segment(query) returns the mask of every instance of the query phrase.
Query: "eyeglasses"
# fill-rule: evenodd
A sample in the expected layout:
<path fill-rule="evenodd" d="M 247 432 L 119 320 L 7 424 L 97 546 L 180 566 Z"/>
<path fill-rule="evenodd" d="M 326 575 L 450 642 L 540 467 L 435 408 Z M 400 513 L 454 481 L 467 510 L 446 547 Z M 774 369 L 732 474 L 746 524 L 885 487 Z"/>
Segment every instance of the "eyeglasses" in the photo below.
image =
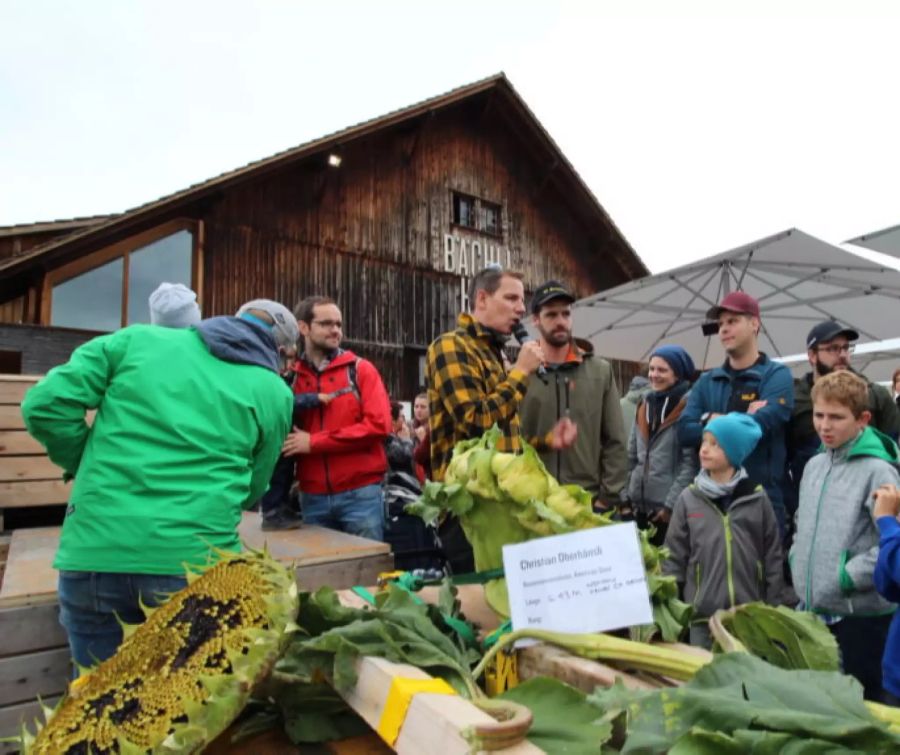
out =
<path fill-rule="evenodd" d="M 334 320 L 312 320 L 312 324 L 317 325 L 325 329 L 331 329 L 333 328 L 342 329 L 342 321 Z"/>
<path fill-rule="evenodd" d="M 855 351 L 855 344 L 832 344 L 834 345 L 818 347 L 817 352 L 825 352 L 833 355 L 837 355 L 842 353 L 851 354 Z"/>

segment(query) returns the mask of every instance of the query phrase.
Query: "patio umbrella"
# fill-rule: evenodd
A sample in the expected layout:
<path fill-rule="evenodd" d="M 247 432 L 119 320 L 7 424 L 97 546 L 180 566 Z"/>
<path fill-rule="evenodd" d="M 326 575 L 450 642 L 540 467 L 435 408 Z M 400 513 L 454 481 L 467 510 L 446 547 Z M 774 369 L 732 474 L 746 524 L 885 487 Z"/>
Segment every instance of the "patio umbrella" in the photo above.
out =
<path fill-rule="evenodd" d="M 861 341 L 880 341 L 900 335 L 900 271 L 870 261 L 794 228 L 712 257 L 630 282 L 579 301 L 575 305 L 576 334 L 591 340 L 598 354 L 605 357 L 645 362 L 658 344 L 678 343 L 689 351 L 701 369 L 721 364 L 725 357 L 716 335 L 708 336 L 701 331 L 708 309 L 733 290 L 744 290 L 760 302 L 761 312 L 760 348 L 774 358 L 803 353 L 809 329 L 818 322 L 832 318 L 860 332 Z"/>

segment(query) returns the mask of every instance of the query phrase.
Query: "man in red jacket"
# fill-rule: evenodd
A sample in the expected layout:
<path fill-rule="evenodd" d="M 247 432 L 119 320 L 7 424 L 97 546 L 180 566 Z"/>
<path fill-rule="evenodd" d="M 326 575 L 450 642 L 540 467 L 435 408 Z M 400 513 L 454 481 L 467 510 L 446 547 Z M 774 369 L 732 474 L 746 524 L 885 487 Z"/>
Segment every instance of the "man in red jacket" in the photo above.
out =
<path fill-rule="evenodd" d="M 298 425 L 285 441 L 283 454 L 297 456 L 297 476 L 302 493 L 301 500 L 304 522 L 319 525 L 375 540 L 383 540 L 383 496 L 381 484 L 387 465 L 384 442 L 391 430 L 391 414 L 389 398 L 378 371 L 372 363 L 340 348 L 343 325 L 341 311 L 331 298 L 310 296 L 298 305 L 296 314 L 305 349 L 296 366 L 295 393 L 331 394 L 329 403 L 301 413 Z"/>

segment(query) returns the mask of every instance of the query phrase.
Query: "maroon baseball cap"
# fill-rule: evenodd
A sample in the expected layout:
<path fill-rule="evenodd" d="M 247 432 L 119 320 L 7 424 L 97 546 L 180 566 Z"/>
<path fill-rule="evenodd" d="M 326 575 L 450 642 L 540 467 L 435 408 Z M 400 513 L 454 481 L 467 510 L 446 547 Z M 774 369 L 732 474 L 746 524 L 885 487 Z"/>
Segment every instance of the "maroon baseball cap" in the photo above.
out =
<path fill-rule="evenodd" d="M 721 313 L 725 311 L 752 316 L 760 319 L 760 310 L 758 302 L 748 294 L 742 291 L 736 291 L 730 293 L 723 298 L 719 304 L 709 309 L 706 316 L 710 320 L 717 320 Z"/>

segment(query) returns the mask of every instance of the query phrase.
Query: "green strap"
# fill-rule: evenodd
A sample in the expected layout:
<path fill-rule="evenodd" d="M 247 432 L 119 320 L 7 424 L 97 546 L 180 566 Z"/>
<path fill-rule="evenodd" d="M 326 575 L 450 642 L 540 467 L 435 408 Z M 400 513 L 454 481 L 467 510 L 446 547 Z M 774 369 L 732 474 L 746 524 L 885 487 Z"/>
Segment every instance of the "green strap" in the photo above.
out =
<path fill-rule="evenodd" d="M 495 569 L 460 575 L 451 576 L 451 582 L 456 585 L 475 584 L 483 584 L 492 580 L 504 577 L 505 572 L 502 567 Z"/>
<path fill-rule="evenodd" d="M 373 594 L 368 590 L 364 587 L 360 586 L 355 586 L 351 588 L 351 591 L 372 605 L 375 605 L 375 598 Z"/>
<path fill-rule="evenodd" d="M 490 648 L 499 640 L 502 635 L 512 631 L 512 627 L 511 620 L 507 620 L 495 630 L 485 637 L 483 644 L 486 649 Z"/>

